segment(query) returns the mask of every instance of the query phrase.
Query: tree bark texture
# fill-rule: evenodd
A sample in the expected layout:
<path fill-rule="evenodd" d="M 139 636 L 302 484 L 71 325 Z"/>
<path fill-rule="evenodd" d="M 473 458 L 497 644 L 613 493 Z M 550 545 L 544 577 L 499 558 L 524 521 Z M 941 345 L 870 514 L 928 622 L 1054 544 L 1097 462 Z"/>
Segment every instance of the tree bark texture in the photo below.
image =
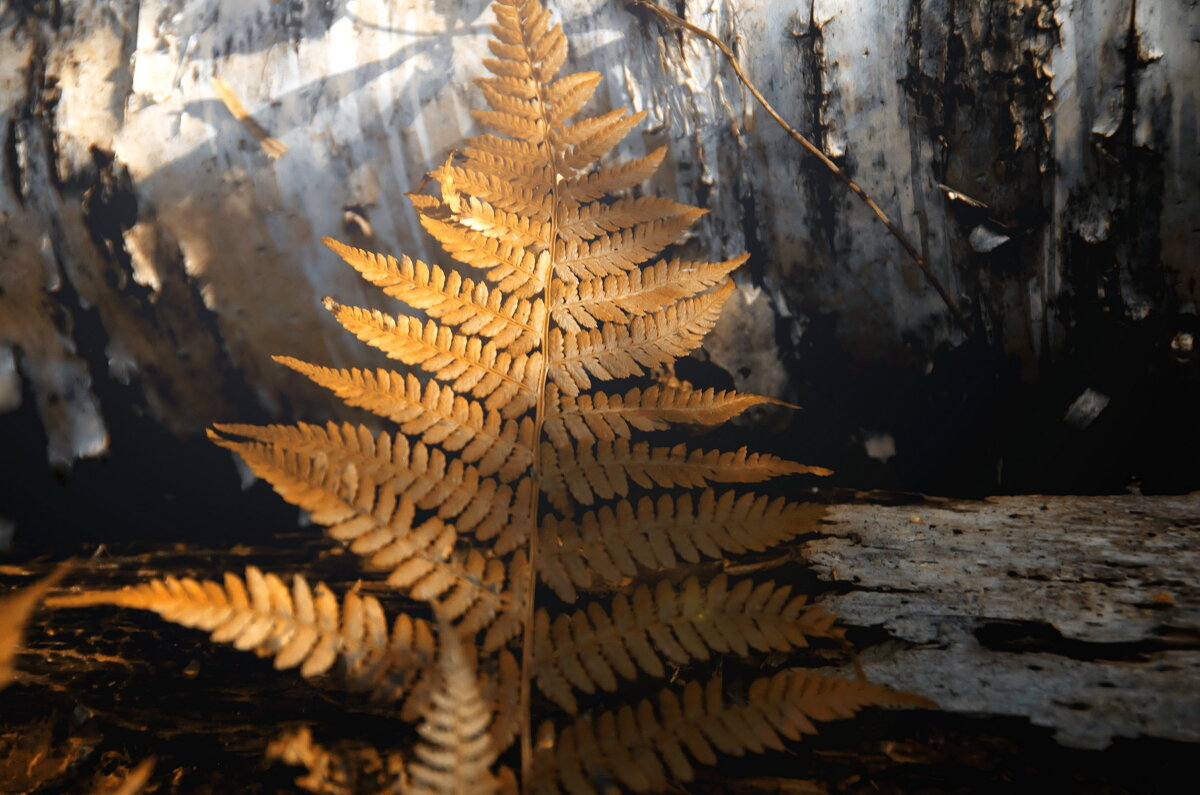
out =
<path fill-rule="evenodd" d="M 481 103 L 475 87 L 491 17 L 487 2 L 80 0 L 0 4 L 0 223 L 0 411 L 31 395 L 47 429 L 50 460 L 63 463 L 105 451 L 109 432 L 96 381 L 127 383 L 149 414 L 177 434 L 194 434 L 211 421 L 245 419 L 251 402 L 267 417 L 327 405 L 325 396 L 267 358 L 280 352 L 334 365 L 374 364 L 320 308 L 321 296 L 379 304 L 317 239 L 327 234 L 372 249 L 440 261 L 403 197 L 475 127 L 466 110 Z M 1200 167 L 1197 139 L 1200 14 L 1183 0 L 921 0 L 674 4 L 685 16 L 733 45 L 749 74 L 780 112 L 842 165 L 904 228 L 989 346 L 1018 362 L 1023 377 L 1034 380 L 1077 347 L 1076 329 L 1100 318 L 1151 326 L 1154 349 L 1190 356 L 1196 288 Z M 616 2 L 566 0 L 552 5 L 574 45 L 568 67 L 605 74 L 596 109 L 625 105 L 648 111 L 648 121 L 620 147 L 624 157 L 667 143 L 670 154 L 654 189 L 710 209 L 688 244 L 701 257 L 754 253 L 705 355 L 741 389 L 794 398 L 807 332 L 836 316 L 836 344 L 862 366 L 882 362 L 920 372 L 964 337 L 919 271 L 860 204 L 757 109 L 713 47 Z M 213 78 L 225 79 L 260 125 L 289 148 L 273 159 L 217 97 Z"/>
<path fill-rule="evenodd" d="M 1035 725 L 1052 727 L 1059 742 L 1081 748 L 1105 748 L 1116 737 L 1149 736 L 1200 743 L 1200 493 L 1184 497 L 1001 497 L 981 501 L 936 501 L 895 506 L 835 505 L 826 521 L 827 538 L 805 545 L 805 556 L 822 579 L 849 586 L 847 592 L 825 599 L 830 609 L 851 625 L 881 628 L 889 639 L 865 650 L 862 661 L 870 679 L 924 694 L 949 711 L 1027 716 Z"/>

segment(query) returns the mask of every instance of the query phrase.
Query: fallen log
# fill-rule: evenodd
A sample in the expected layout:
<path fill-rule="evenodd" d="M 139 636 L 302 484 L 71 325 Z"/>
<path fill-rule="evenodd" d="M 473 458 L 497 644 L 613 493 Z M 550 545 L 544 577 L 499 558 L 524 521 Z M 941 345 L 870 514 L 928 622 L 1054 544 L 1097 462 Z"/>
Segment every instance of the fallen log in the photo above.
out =
<path fill-rule="evenodd" d="M 975 501 L 922 498 L 884 505 L 885 496 L 868 494 L 829 508 L 820 535 L 793 548 L 815 575 L 819 597 L 843 619 L 869 679 L 931 697 L 944 712 L 880 715 L 808 738 L 791 757 L 720 767 L 715 791 L 748 791 L 739 780 L 757 774 L 768 791 L 810 784 L 813 791 L 962 791 L 1058 781 L 1075 792 L 1103 791 L 1117 781 L 1125 792 L 1153 792 L 1186 762 L 1185 743 L 1200 741 L 1200 497 L 1006 497 Z M 0 781 L 31 759 L 53 758 L 53 769 L 20 779 L 29 791 L 96 776 L 94 748 L 126 767 L 152 753 L 194 792 L 290 781 L 289 771 L 262 768 L 262 750 L 286 725 L 313 724 L 331 737 L 392 736 L 399 730 L 378 709 L 270 669 L 271 665 L 136 611 L 99 610 L 44 612 L 32 624 L 18 684 L 2 694 L 0 744 L 9 749 L 13 770 L 0 769 Z M 168 574 L 210 578 L 252 564 L 280 572 L 303 571 L 342 590 L 361 576 L 355 560 L 309 533 L 293 533 L 263 544 L 216 550 L 190 545 L 110 545 L 76 567 L 69 586 L 110 587 Z M 51 559 L 0 568 L 5 586 L 48 572 Z M 788 572 L 774 556 L 746 565 L 780 580 Z M 1153 770 L 1129 772 L 1146 760 Z"/>
<path fill-rule="evenodd" d="M 1059 743 L 1082 748 L 1104 748 L 1115 737 L 1145 736 L 1200 742 L 1200 493 L 1181 497 L 1106 496 L 1102 497 L 1001 497 L 978 501 L 933 500 L 901 506 L 850 504 L 833 507 L 825 522 L 826 537 L 805 546 L 805 557 L 820 577 L 844 589 L 825 602 L 846 624 L 883 629 L 887 639 L 862 651 L 862 662 L 870 679 L 925 695 L 950 712 L 1024 716 L 1036 725 L 1052 727 Z"/>

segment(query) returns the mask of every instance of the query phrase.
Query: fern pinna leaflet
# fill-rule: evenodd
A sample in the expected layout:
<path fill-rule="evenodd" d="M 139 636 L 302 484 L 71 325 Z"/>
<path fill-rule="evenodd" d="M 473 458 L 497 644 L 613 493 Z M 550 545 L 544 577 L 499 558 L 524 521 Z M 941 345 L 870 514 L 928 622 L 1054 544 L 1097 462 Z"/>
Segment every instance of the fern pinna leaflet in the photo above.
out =
<path fill-rule="evenodd" d="M 522 787 L 583 793 L 614 779 L 635 790 L 659 789 L 693 774 L 689 760 L 711 763 L 714 749 L 741 754 L 811 730 L 810 719 L 842 718 L 860 705 L 912 703 L 912 699 L 868 684 L 784 673 L 754 683 L 744 707 L 723 706 L 720 683 L 664 689 L 657 702 L 577 720 L 532 749 L 531 690 L 568 715 L 579 712 L 581 697 L 725 654 L 793 650 L 815 637 L 842 638 L 829 613 L 774 583 L 716 577 L 707 582 L 674 574 L 677 566 L 768 548 L 809 530 L 819 512 L 807 505 L 714 485 L 829 472 L 768 455 L 653 444 L 636 436 L 678 424 L 715 425 L 772 398 L 695 388 L 669 377 L 607 392 L 604 383 L 659 374 L 700 345 L 735 288 L 730 275 L 747 257 L 695 263 L 659 256 L 705 211 L 656 196 L 621 196 L 650 177 L 664 157 L 664 150 L 618 165 L 597 164 L 645 115 L 624 110 L 579 117 L 601 80 L 597 72 L 557 76 L 567 56 L 567 38 L 536 0 L 500 0 L 479 87 L 490 108 L 472 114 L 490 132 L 470 139 L 431 174 L 438 195 L 411 195 L 422 226 L 464 270 L 363 251 L 326 238 L 325 243 L 368 281 L 426 317 L 323 302 L 346 331 L 409 367 L 408 371 L 337 369 L 282 356 L 277 360 L 354 405 L 396 424 L 383 432 L 346 424 L 277 426 L 217 425 L 210 438 L 239 455 L 251 469 L 407 596 L 434 604 L 446 627 L 443 658 L 458 660 L 463 647 L 478 650 L 480 678 L 495 715 L 488 746 L 474 731 L 471 748 L 423 752 L 422 786 L 436 786 L 456 752 L 488 761 L 521 734 Z M 222 585 L 181 580 L 75 599 L 143 607 L 316 675 L 346 657 L 352 683 L 401 702 L 404 716 L 459 709 L 483 726 L 480 710 L 437 689 L 435 636 L 426 620 L 401 616 L 389 633 L 378 601 L 349 594 L 341 613 L 328 590 L 310 591 L 300 577 L 290 593 L 278 578 L 249 571 L 250 597 L 235 576 Z M 737 725 L 755 736 L 728 736 Z"/>

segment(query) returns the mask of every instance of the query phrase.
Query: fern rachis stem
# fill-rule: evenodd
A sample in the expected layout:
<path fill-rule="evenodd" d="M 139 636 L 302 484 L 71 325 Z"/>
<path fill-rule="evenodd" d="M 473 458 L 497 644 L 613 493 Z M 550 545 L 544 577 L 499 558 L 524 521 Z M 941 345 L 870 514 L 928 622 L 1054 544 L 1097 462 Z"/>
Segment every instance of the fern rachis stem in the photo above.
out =
<path fill-rule="evenodd" d="M 544 351 L 538 376 L 534 425 L 532 437 L 533 445 L 532 469 L 534 482 L 530 495 L 527 580 L 523 587 L 525 595 L 525 611 L 522 642 L 520 693 L 521 730 L 520 735 L 521 757 L 521 792 L 527 795 L 533 791 L 533 758 L 531 696 L 534 666 L 533 654 L 534 646 L 535 600 L 538 578 L 539 513 L 541 498 L 542 437 L 545 423 L 546 391 L 549 369 L 549 353 L 548 342 L 552 315 L 555 243 L 558 237 L 558 179 L 554 178 L 551 186 L 550 259 L 543 288 L 543 303 L 545 307 L 539 345 Z M 546 120 L 549 136 L 549 119 L 541 80 L 536 80 L 536 98 L 542 118 Z M 545 145 L 553 174 L 557 177 L 560 166 L 552 140 L 547 139 Z"/>

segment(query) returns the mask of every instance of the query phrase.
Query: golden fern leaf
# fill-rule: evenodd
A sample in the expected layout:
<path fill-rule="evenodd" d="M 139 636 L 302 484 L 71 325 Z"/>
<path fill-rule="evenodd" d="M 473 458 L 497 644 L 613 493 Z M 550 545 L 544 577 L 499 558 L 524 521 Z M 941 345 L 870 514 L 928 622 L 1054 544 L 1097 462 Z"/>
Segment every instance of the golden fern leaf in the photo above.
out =
<path fill-rule="evenodd" d="M 209 434 L 210 440 L 238 454 L 254 473 L 269 483 L 286 500 L 309 512 L 314 522 L 329 526 L 330 535 L 340 541 L 352 541 L 386 527 L 388 535 L 404 534 L 411 528 L 412 507 L 435 511 L 440 519 L 454 519 L 458 531 L 473 531 L 480 540 L 496 539 L 498 553 L 509 552 L 523 541 L 529 525 L 529 498 L 533 487 L 530 477 L 522 478 L 515 486 L 480 476 L 478 469 L 419 443 L 410 445 L 404 435 L 372 434 L 362 426 L 329 424 L 323 428 L 302 423 L 292 426 L 217 425 Z M 219 433 L 245 436 L 249 441 L 235 440 Z"/>
<path fill-rule="evenodd" d="M 568 281 L 621 274 L 633 270 L 642 263 L 654 257 L 672 243 L 706 211 L 690 207 L 675 214 L 658 217 L 612 232 L 599 234 L 589 241 L 578 237 L 562 237 L 556 246 L 554 267 L 558 277 Z"/>
<path fill-rule="evenodd" d="M 530 218 L 496 208 L 489 204 L 473 197 L 467 197 L 466 201 L 454 217 L 456 221 L 465 227 L 476 231 L 487 237 L 493 238 L 517 247 L 539 250 L 543 249 L 551 243 L 553 236 L 553 226 L 547 222 L 540 222 Z"/>
<path fill-rule="evenodd" d="M 646 110 L 630 114 L 626 108 L 620 108 L 598 117 L 583 120 L 566 128 L 558 138 L 558 142 L 566 147 L 561 157 L 562 166 L 569 172 L 585 168 L 616 146 L 625 136 L 645 118 Z"/>
<path fill-rule="evenodd" d="M 594 601 L 585 611 L 558 614 L 552 621 L 546 610 L 538 611 L 536 633 L 537 684 L 545 695 L 571 714 L 578 711 L 573 688 L 592 694 L 598 688 L 615 693 L 620 678 L 635 679 L 640 671 L 656 677 L 666 676 L 663 658 L 678 666 L 709 658 L 713 652 L 745 656 L 751 651 L 783 651 L 806 646 L 810 637 L 841 638 L 845 632 L 833 627 L 834 617 L 821 606 L 808 604 L 805 596 L 791 597 L 791 587 L 743 580 L 728 589 L 728 579 L 722 573 L 705 587 L 693 576 L 677 587 L 661 580 L 653 591 L 645 585 L 636 586 L 630 598 L 617 594 L 607 611 Z"/>
<path fill-rule="evenodd" d="M 412 671 L 431 661 L 434 650 L 430 631 L 421 622 L 402 615 L 390 635 L 381 605 L 374 597 L 351 590 L 344 595 L 342 605 L 323 582 L 311 588 L 301 574 L 294 575 L 291 589 L 277 576 L 248 565 L 244 579 L 227 572 L 222 583 L 169 576 L 113 591 L 88 591 L 51 597 L 46 604 L 55 607 L 78 607 L 108 605 L 153 611 L 169 622 L 210 632 L 213 642 L 232 644 L 235 648 L 273 659 L 278 670 L 300 667 L 301 676 L 312 677 L 326 673 L 340 657 L 344 662 L 346 683 L 354 689 L 369 690 L 388 680 L 393 688 Z"/>
<path fill-rule="evenodd" d="M 443 620 L 440 633 L 442 641 L 438 664 L 439 684 L 432 692 L 428 707 L 418 728 L 422 741 L 414 749 L 415 760 L 408 765 L 409 793 L 480 795 L 498 793 L 499 787 L 490 770 L 498 755 L 489 729 L 492 719 L 489 703 L 484 700 L 473 666 L 469 660 L 456 633 Z"/>
<path fill-rule="evenodd" d="M 549 154 L 549 148 L 545 143 L 533 144 L 489 134 L 466 138 L 459 153 L 465 167 L 500 180 L 514 180 L 518 186 L 528 189 L 549 185 L 554 173 Z M 478 78 L 477 82 L 483 84 L 499 78 Z M 430 207 L 441 206 L 435 198 Z M 418 196 L 412 197 L 419 201 L 427 197 Z"/>
<path fill-rule="evenodd" d="M 238 454 L 257 476 L 269 482 L 283 498 L 313 514 L 313 521 L 331 526 L 330 533 L 341 540 L 358 537 L 362 532 L 337 526 L 357 513 L 364 516 L 357 523 L 366 525 L 368 516 L 391 527 L 406 503 L 428 510 L 436 509 L 439 517 L 446 520 L 462 515 L 478 497 L 483 479 L 476 468 L 421 443 L 410 444 L 404 436 L 382 432 L 375 436 L 363 426 L 330 423 L 323 427 L 300 423 L 294 426 L 217 425 L 209 434 L 210 440 Z M 220 433 L 242 436 L 247 440 L 235 440 Z"/>
<path fill-rule="evenodd" d="M 563 395 L 554 384 L 548 387 L 545 432 L 556 447 L 568 447 L 571 437 L 581 442 L 606 441 L 631 437 L 633 428 L 644 431 L 666 430 L 671 423 L 720 424 L 753 406 L 767 403 L 797 408 L 777 399 L 762 396 L 710 389 L 698 390 L 682 384 L 678 386 L 653 386 L 644 390 L 636 387 L 621 395 L 611 395 L 603 392 L 587 393 L 576 396 Z"/>
<path fill-rule="evenodd" d="M 499 290 L 489 291 L 485 284 L 462 278 L 456 271 L 446 272 L 438 266 L 404 258 L 400 261 L 344 245 L 330 238 L 322 238 L 322 242 L 340 256 L 366 279 L 389 295 L 400 300 L 449 326 L 457 326 L 460 333 L 480 335 L 515 355 L 527 352 L 535 346 L 540 336 L 545 304 L 540 298 L 533 302 L 505 295 Z"/>
<path fill-rule="evenodd" d="M 38 581 L 0 599 L 0 691 L 9 685 L 16 676 L 15 664 L 16 658 L 22 646 L 26 625 L 42 597 L 61 580 L 74 564 L 69 561 L 58 564 L 55 570 Z"/>
<path fill-rule="evenodd" d="M 500 410 L 506 418 L 518 416 L 536 403 L 541 352 L 516 355 L 503 351 L 493 342 L 485 342 L 478 336 L 456 333 L 430 319 L 423 326 L 418 320 L 405 316 L 394 317 L 377 311 L 339 305 L 331 299 L 326 299 L 325 306 L 344 327 L 363 341 L 383 351 L 388 357 L 419 366 L 440 380 L 449 381 L 455 391 L 486 399 L 484 405 L 488 410 Z"/>
<path fill-rule="evenodd" d="M 647 180 L 663 160 L 665 149 L 620 165 L 594 165 L 646 115 L 624 109 L 578 117 L 601 81 L 597 72 L 555 77 L 567 55 L 566 36 L 536 0 L 499 0 L 485 67 L 493 75 L 476 81 L 489 108 L 472 113 L 490 132 L 473 137 L 429 173 L 437 189 L 411 198 L 421 223 L 448 254 L 477 276 L 324 241 L 367 280 L 426 315 L 421 320 L 325 301 L 337 320 L 360 340 L 431 376 L 323 367 L 280 356 L 278 360 L 357 405 L 397 423 L 397 433 L 374 433 L 354 425 L 218 426 L 212 438 L 235 453 L 272 486 L 412 598 L 434 603 L 459 637 L 478 638 L 481 697 L 498 710 L 490 741 L 498 752 L 520 731 L 526 784 L 530 774 L 529 693 L 535 674 L 547 693 L 572 710 L 578 690 L 610 689 L 621 678 L 664 671 L 665 663 L 799 646 L 808 635 L 836 636 L 826 614 L 772 585 L 687 582 L 615 596 L 608 611 L 596 604 L 571 615 L 533 609 L 538 577 L 564 598 L 679 563 L 764 547 L 809 529 L 813 508 L 705 488 L 695 504 L 687 494 L 627 502 L 631 482 L 644 489 L 706 487 L 709 482 L 747 483 L 787 474 L 827 471 L 741 450 L 726 453 L 632 442 L 633 431 L 662 431 L 671 423 L 716 424 L 770 398 L 663 384 L 611 394 L 592 392 L 593 382 L 641 375 L 666 366 L 698 347 L 735 287 L 728 276 L 746 257 L 711 263 L 653 260 L 705 211 L 655 196 L 612 196 Z M 455 695 L 442 692 L 427 657 L 393 685 L 407 695 L 402 716 L 447 712 Z M 437 753 L 425 759 L 425 785 L 442 787 L 455 766 Z M 380 690 L 393 686 L 390 677 L 370 656 L 348 661 Z M 358 607 L 353 626 L 379 640 L 379 620 Z M 424 624 L 409 624 L 406 643 L 415 648 Z M 507 647 L 523 631 L 520 665 Z"/>
<path fill-rule="evenodd" d="M 744 447 L 735 452 L 692 450 L 681 444 L 670 447 L 652 447 L 644 441 L 631 445 L 624 438 L 611 442 L 581 443 L 565 448 L 555 448 L 543 442 L 542 459 L 542 488 L 552 503 L 561 510 L 569 510 L 570 498 L 583 505 L 592 505 L 597 498 L 606 499 L 627 495 L 629 479 L 644 488 L 701 487 L 711 481 L 745 483 L 758 482 L 782 475 L 795 474 L 829 475 L 829 470 L 788 461 L 769 454 L 750 453 Z"/>
<path fill-rule="evenodd" d="M 682 262 L 678 260 L 660 261 L 653 266 L 602 278 L 595 278 L 563 285 L 554 304 L 553 315 L 555 323 L 568 332 L 597 328 L 601 321 L 628 323 L 632 317 L 659 312 L 681 298 L 687 298 L 723 281 L 725 276 L 745 262 L 748 254 L 733 259 L 715 263 Z"/>
<path fill-rule="evenodd" d="M 487 270 L 484 278 L 498 283 L 497 288 L 520 298 L 528 298 L 543 290 L 551 259 L 548 251 L 537 252 L 494 238 L 484 236 L 472 229 L 439 219 L 432 212 L 423 210 L 418 206 L 420 222 L 451 256 L 467 265 Z"/>
<path fill-rule="evenodd" d="M 374 460 L 381 463 L 373 471 L 367 458 L 362 474 L 353 462 L 338 466 L 329 460 L 338 449 L 333 441 L 326 442 L 327 450 L 290 451 L 281 446 L 289 442 L 302 446 L 321 436 L 285 426 L 233 426 L 237 431 L 275 437 L 277 446 L 219 440 L 222 445 L 236 451 L 258 476 L 268 480 L 285 499 L 310 512 L 312 520 L 329 526 L 330 537 L 348 544 L 351 551 L 364 557 L 369 567 L 389 570 L 388 583 L 419 599 L 432 599 L 454 593 L 453 604 L 461 605 L 462 620 L 472 631 L 493 625 L 494 635 L 505 640 L 512 634 L 510 614 L 502 611 L 505 567 L 500 561 L 486 559 L 476 550 L 456 550 L 457 529 L 435 515 L 416 525 L 416 509 L 427 505 L 449 515 L 461 512 L 460 519 L 500 534 L 500 542 L 519 546 L 520 532 L 503 530 L 500 509 L 512 505 L 517 515 L 527 506 L 512 499 L 514 492 L 509 487 L 486 489 L 477 478 L 453 477 L 462 468 L 458 461 L 439 465 L 436 453 L 418 467 L 421 475 L 413 479 L 411 471 L 399 470 L 404 477 L 398 487 L 387 480 L 389 459 L 386 454 Z M 523 573 L 525 566 L 514 560 L 512 568 Z M 530 485 L 520 487 L 516 494 L 529 493 Z M 517 522 L 518 528 L 528 527 L 527 522 Z M 396 458 L 413 463 L 405 455 Z"/>
<path fill-rule="evenodd" d="M 520 0 L 516 2 L 497 2 L 492 7 L 498 22 L 490 28 L 496 39 L 489 41 L 489 48 L 499 60 L 483 59 L 483 65 L 496 76 L 531 82 L 534 87 L 551 79 L 566 60 L 567 43 L 560 26 L 549 27 L 550 15 L 539 3 Z"/>
<path fill-rule="evenodd" d="M 666 155 L 666 147 L 660 147 L 642 158 L 598 169 L 582 176 L 566 176 L 559 185 L 559 193 L 565 202 L 585 203 L 605 195 L 636 186 L 648 179 L 655 173 Z"/>
<path fill-rule="evenodd" d="M 622 199 L 611 203 L 595 202 L 573 207 L 562 205 L 557 220 L 557 231 L 564 239 L 584 241 L 600 237 L 605 234 L 635 227 L 645 222 L 648 217 L 664 219 L 699 217 L 697 208 L 655 196 L 642 196 Z"/>
<path fill-rule="evenodd" d="M 473 169 L 446 164 L 429 173 L 440 185 L 444 197 L 453 199 L 446 207 L 452 215 L 462 210 L 453 206 L 459 194 L 465 194 L 486 202 L 500 209 L 539 223 L 550 222 L 553 217 L 553 200 L 551 190 L 543 184 L 538 184 L 497 176 Z M 441 238 L 440 232 L 426 224 L 426 229 L 445 246 L 449 242 Z M 494 267 L 491 265 L 477 265 L 462 258 L 448 248 L 448 253 L 463 262 L 478 267 Z M 422 220 L 436 220 L 434 216 L 422 210 Z M 461 244 L 460 238 L 455 238 L 453 244 Z M 531 270 L 531 275 L 537 276 L 539 271 Z"/>
<path fill-rule="evenodd" d="M 356 369 L 340 370 L 313 365 L 290 357 L 274 356 L 274 360 L 303 374 L 318 384 L 331 390 L 349 405 L 361 407 L 396 422 L 401 433 L 419 438 L 425 444 L 437 444 L 447 451 L 458 452 L 465 463 L 475 464 L 482 476 L 498 475 L 502 482 L 510 482 L 526 472 L 533 461 L 533 421 L 526 416 L 520 420 L 504 419 L 500 413 L 484 409 L 482 404 L 456 394 L 452 388 L 430 381 L 423 385 L 412 375 L 381 369 L 374 372 Z M 228 429 L 236 426 L 219 426 Z"/>
<path fill-rule="evenodd" d="M 539 576 L 564 601 L 575 602 L 578 590 L 611 588 L 643 573 L 672 569 L 682 562 L 695 563 L 704 558 L 722 561 L 727 555 L 763 550 L 816 529 L 817 522 L 827 510 L 820 504 L 791 502 L 755 494 L 726 491 L 719 494 L 706 488 L 695 502 L 691 494 L 663 495 L 656 500 L 643 496 L 635 507 L 625 500 L 590 511 L 573 520 L 548 516 L 540 528 L 542 537 Z"/>
<path fill-rule="evenodd" d="M 563 393 L 574 396 L 591 387 L 593 377 L 601 380 L 644 375 L 647 369 L 667 364 L 699 347 L 703 338 L 715 324 L 723 304 L 735 287 L 728 280 L 721 288 L 694 298 L 683 299 L 664 310 L 647 316 L 635 317 L 629 324 L 605 323 L 598 329 L 588 329 L 564 334 L 557 329 L 552 330 L 548 339 L 549 376 Z"/>
<path fill-rule="evenodd" d="M 726 700 L 719 676 L 703 686 L 692 681 L 679 694 L 673 689 L 662 690 L 656 703 L 649 700 L 611 712 L 581 718 L 556 733 L 549 725 L 541 732 L 536 765 L 535 792 L 597 793 L 607 788 L 602 782 L 616 781 L 633 792 L 664 791 L 673 780 L 688 781 L 696 775 L 691 759 L 706 766 L 717 762 L 717 752 L 731 755 L 784 749 L 784 739 L 795 741 L 816 731 L 814 722 L 848 718 L 864 707 L 933 707 L 928 700 L 868 683 L 832 678 L 797 670 L 784 672 L 752 682 L 743 704 Z"/>
<path fill-rule="evenodd" d="M 569 119 L 581 110 L 591 98 L 602 79 L 599 72 L 581 72 L 567 75 L 545 86 L 543 101 L 548 107 L 547 116 L 551 129 L 561 128 Z"/>

